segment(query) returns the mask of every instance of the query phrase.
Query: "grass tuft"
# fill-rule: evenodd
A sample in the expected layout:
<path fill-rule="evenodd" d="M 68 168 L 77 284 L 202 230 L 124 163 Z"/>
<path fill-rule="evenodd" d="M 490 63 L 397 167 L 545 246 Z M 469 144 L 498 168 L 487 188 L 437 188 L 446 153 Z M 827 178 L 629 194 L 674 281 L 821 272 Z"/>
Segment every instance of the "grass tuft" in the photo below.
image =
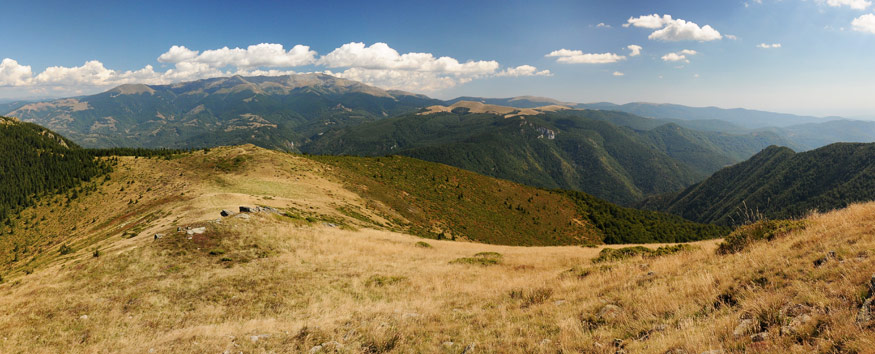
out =
<path fill-rule="evenodd" d="M 639 256 L 646 257 L 659 257 L 697 249 L 697 247 L 686 244 L 677 244 L 679 245 L 664 246 L 654 249 L 641 246 L 626 247 L 617 249 L 609 248 L 605 248 L 600 252 L 598 257 L 592 260 L 593 263 L 599 263 L 604 262 L 617 261 Z"/>
<path fill-rule="evenodd" d="M 450 264 L 466 264 L 486 266 L 492 265 L 496 265 L 501 263 L 503 257 L 500 253 L 492 252 L 480 252 L 471 257 L 467 257 L 459 258 L 450 262 Z"/>
<path fill-rule="evenodd" d="M 717 250 L 717 254 L 731 254 L 739 252 L 749 247 L 752 243 L 763 240 L 771 241 L 777 238 L 782 237 L 792 232 L 805 229 L 807 223 L 803 220 L 762 220 L 752 224 L 741 226 L 725 238 L 724 242 L 720 244 Z"/>

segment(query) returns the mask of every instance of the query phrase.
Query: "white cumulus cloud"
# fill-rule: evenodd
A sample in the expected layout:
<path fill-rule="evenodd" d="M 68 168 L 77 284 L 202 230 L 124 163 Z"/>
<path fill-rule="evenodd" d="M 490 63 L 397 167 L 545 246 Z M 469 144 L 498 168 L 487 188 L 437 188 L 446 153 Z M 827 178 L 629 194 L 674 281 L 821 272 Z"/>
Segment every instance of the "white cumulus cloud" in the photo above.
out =
<path fill-rule="evenodd" d="M 556 57 L 558 62 L 562 63 L 577 64 L 599 64 L 614 63 L 626 59 L 626 57 L 624 56 L 612 53 L 584 53 L 580 50 L 569 50 L 565 48 L 551 52 L 545 56 L 548 57 Z"/>
<path fill-rule="evenodd" d="M 530 76 L 552 76 L 550 70 L 539 70 L 535 67 L 530 65 L 520 65 L 520 66 L 508 68 L 498 73 L 497 76 L 507 76 L 511 77 Z"/>
<path fill-rule="evenodd" d="M 669 53 L 661 57 L 662 60 L 668 62 L 681 62 L 690 63 L 688 56 L 693 56 L 699 53 L 694 50 L 685 49 L 678 52 Z"/>
<path fill-rule="evenodd" d="M 669 15 L 665 15 L 661 16 L 657 14 L 650 15 L 643 15 L 636 18 L 631 16 L 623 26 L 626 27 L 632 26 L 653 29 L 657 29 L 663 27 L 672 21 L 672 17 Z"/>
<path fill-rule="evenodd" d="M 611 75 L 616 76 L 624 76 L 625 74 L 621 72 L 617 71 L 616 71 Z"/>
<path fill-rule="evenodd" d="M 4 58 L 0 64 L 0 86 L 21 86 L 30 83 L 32 76 L 32 71 L 30 66 L 21 65 L 15 60 L 8 58 Z"/>
<path fill-rule="evenodd" d="M 780 48 L 783 46 L 779 43 L 775 43 L 769 44 L 765 43 L 761 43 L 756 46 L 757 48 L 766 49 Z"/>
<path fill-rule="evenodd" d="M 632 57 L 640 55 L 642 49 L 644 49 L 641 46 L 637 45 L 628 45 L 626 48 L 630 50 L 630 52 L 629 56 Z"/>
<path fill-rule="evenodd" d="M 499 67 L 499 63 L 495 61 L 470 61 L 462 63 L 452 57 L 435 57 L 429 53 L 412 53 L 400 54 L 385 43 L 375 43 L 367 47 L 363 43 L 353 42 L 344 45 L 319 59 L 318 64 L 331 68 L 344 67 L 356 67 L 368 69 L 385 69 L 428 72 L 440 72 L 450 74 L 468 75 L 475 74 L 484 75 L 494 73 Z"/>
<path fill-rule="evenodd" d="M 438 57 L 430 53 L 400 53 L 383 42 L 367 46 L 362 43 L 353 42 L 345 44 L 323 56 L 304 45 L 296 45 L 287 50 L 281 44 L 263 43 L 241 48 L 226 47 L 201 51 L 193 50 L 181 45 L 175 45 L 157 57 L 157 62 L 165 64 L 165 71 L 158 71 L 150 64 L 138 70 L 121 71 L 107 68 L 99 60 L 91 60 L 74 67 L 52 66 L 35 75 L 30 66 L 21 65 L 15 60 L 7 58 L 0 62 L 0 86 L 11 87 L 26 87 L 32 92 L 44 92 L 48 91 L 81 94 L 128 83 L 163 84 L 232 75 L 253 76 L 273 76 L 295 74 L 292 69 L 304 66 L 316 68 L 330 74 L 385 88 L 418 91 L 432 91 L 444 89 L 479 79 L 500 76 L 506 77 L 553 76 L 549 70 L 540 70 L 530 65 L 502 68 L 498 62 L 493 60 L 471 60 L 463 62 L 451 57 Z"/>
<path fill-rule="evenodd" d="M 866 0 L 827 0 L 826 2 L 828 6 L 835 7 L 839 7 L 846 6 L 852 9 L 859 10 L 864 10 L 871 6 L 873 2 Z"/>
<path fill-rule="evenodd" d="M 317 53 L 305 45 L 296 45 L 287 52 L 281 44 L 263 43 L 255 45 L 251 45 L 246 48 L 232 48 L 224 47 L 219 49 L 207 50 L 201 53 L 190 50 L 183 46 L 174 46 L 167 52 L 158 57 L 159 62 L 176 64 L 185 62 L 206 64 L 213 67 L 222 68 L 229 66 L 240 68 L 269 67 L 277 68 L 282 67 L 293 67 L 311 64 L 315 62 Z"/>
<path fill-rule="evenodd" d="M 702 42 L 722 39 L 723 36 L 715 29 L 709 25 L 701 26 L 693 22 L 680 19 L 673 19 L 671 15 L 663 15 L 654 14 L 635 17 L 630 17 L 624 27 L 628 27 L 632 26 L 657 30 L 650 34 L 648 38 L 652 40 L 675 41 L 693 40 Z"/>
<path fill-rule="evenodd" d="M 856 18 L 852 22 L 852 28 L 856 31 L 862 32 L 875 33 L 875 14 L 866 14 Z"/>

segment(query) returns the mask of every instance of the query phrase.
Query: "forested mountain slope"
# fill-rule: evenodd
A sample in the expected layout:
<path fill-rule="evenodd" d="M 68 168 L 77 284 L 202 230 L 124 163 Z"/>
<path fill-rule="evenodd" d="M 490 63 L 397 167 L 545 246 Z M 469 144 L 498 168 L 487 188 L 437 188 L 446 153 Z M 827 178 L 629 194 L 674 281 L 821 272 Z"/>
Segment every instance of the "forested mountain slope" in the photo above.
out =
<path fill-rule="evenodd" d="M 647 195 L 676 191 L 700 180 L 712 172 L 737 161 L 780 139 L 770 134 L 737 135 L 693 131 L 671 124 L 654 125 L 653 120 L 618 112 L 583 110 L 552 109 L 507 111 L 501 114 L 472 111 L 460 102 L 453 106 L 405 115 L 355 127 L 328 132 L 302 148 L 304 152 L 322 154 L 343 154 L 372 156 L 399 154 L 447 164 L 484 174 L 544 188 L 559 188 L 583 191 L 614 202 L 630 203 Z"/>
<path fill-rule="evenodd" d="M 796 154 L 790 148 L 771 146 L 746 161 L 719 171 L 707 179 L 679 193 L 655 197 L 644 202 L 641 206 L 673 213 L 691 220 L 729 224 L 745 222 L 752 213 L 771 218 L 799 217 L 812 210 L 825 211 L 844 207 L 855 202 L 875 200 L 875 144 L 851 143 L 836 143 L 817 149 Z"/>
<path fill-rule="evenodd" d="M 105 163 L 97 160 L 91 154 L 60 135 L 34 124 L 26 123 L 10 118 L 0 117 L 0 222 L 8 221 L 7 217 L 21 209 L 32 204 L 35 200 L 44 195 L 66 192 L 72 188 L 73 193 L 71 197 L 75 199 L 78 195 L 80 184 L 109 171 L 110 167 Z"/>

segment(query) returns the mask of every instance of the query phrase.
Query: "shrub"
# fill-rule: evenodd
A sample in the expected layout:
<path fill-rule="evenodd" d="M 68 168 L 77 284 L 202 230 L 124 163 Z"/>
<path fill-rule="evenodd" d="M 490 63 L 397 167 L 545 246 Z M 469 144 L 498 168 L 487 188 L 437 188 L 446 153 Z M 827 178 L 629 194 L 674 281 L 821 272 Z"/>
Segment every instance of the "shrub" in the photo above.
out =
<path fill-rule="evenodd" d="M 752 224 L 739 227 L 728 236 L 724 240 L 719 246 L 717 250 L 717 254 L 730 254 L 740 252 L 756 241 L 764 240 L 769 241 L 779 237 L 782 237 L 794 231 L 805 229 L 806 225 L 805 220 L 761 220 Z"/>
<path fill-rule="evenodd" d="M 452 264 L 468 264 L 486 266 L 499 264 L 503 258 L 501 254 L 494 252 L 481 252 L 476 254 L 472 257 L 467 257 L 459 258 L 450 262 Z"/>
<path fill-rule="evenodd" d="M 63 244 L 59 249 L 60 256 L 61 255 L 66 255 L 72 253 L 73 253 L 73 249 L 68 246 L 69 245 Z"/>
<path fill-rule="evenodd" d="M 638 256 L 647 257 L 657 257 L 674 254 L 695 249 L 699 247 L 686 244 L 679 244 L 677 245 L 663 246 L 654 250 L 646 247 L 640 246 L 627 247 L 616 249 L 610 248 L 606 248 L 602 250 L 597 258 L 593 259 L 593 263 L 598 263 L 602 262 L 615 261 L 626 259 Z"/>
<path fill-rule="evenodd" d="M 422 241 L 418 241 L 420 242 L 416 242 L 415 245 L 416 247 L 425 248 L 432 248 L 432 247 L 429 243 Z"/>
<path fill-rule="evenodd" d="M 408 278 L 401 276 L 392 276 L 374 275 L 369 278 L 365 283 L 366 286 L 375 287 L 380 287 L 389 285 L 393 285 L 402 282 Z"/>
<path fill-rule="evenodd" d="M 509 295 L 511 299 L 521 300 L 521 307 L 526 308 L 535 305 L 541 304 L 547 301 L 553 294 L 553 289 L 541 287 L 532 290 L 516 289 L 510 291 Z"/>

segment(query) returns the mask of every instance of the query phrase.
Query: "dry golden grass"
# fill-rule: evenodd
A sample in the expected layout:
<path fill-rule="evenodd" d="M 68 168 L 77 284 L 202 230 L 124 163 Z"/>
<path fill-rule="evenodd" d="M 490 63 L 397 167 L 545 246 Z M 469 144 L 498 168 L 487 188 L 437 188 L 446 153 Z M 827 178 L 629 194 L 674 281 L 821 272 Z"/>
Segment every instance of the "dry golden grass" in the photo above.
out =
<path fill-rule="evenodd" d="M 592 264 L 600 248 L 562 247 L 509 247 L 460 242 L 424 240 L 433 247 L 416 246 L 421 238 L 373 229 L 346 230 L 263 213 L 249 219 L 229 218 L 211 224 L 220 209 L 255 203 L 333 213 L 340 203 L 360 206 L 364 202 L 332 181 L 322 166 L 311 161 L 262 151 L 241 172 L 210 172 L 208 167 L 186 170 L 182 176 L 159 161 L 127 160 L 103 189 L 117 190 L 127 174 L 167 176 L 167 188 L 153 184 L 154 197 L 145 194 L 139 205 L 170 196 L 183 196 L 156 206 L 167 211 L 145 225 L 142 233 L 166 233 L 160 241 L 142 236 L 124 239 L 113 222 L 98 230 L 99 237 L 83 232 L 70 239 L 76 253 L 43 257 L 29 276 L 20 271 L 23 260 L 3 268 L 5 282 L 0 287 L 0 352 L 52 353 L 57 352 L 306 352 L 320 345 L 325 352 L 460 352 L 471 346 L 475 352 L 580 352 L 615 353 L 620 345 L 627 352 L 662 353 L 672 349 L 695 354 L 715 348 L 731 352 L 872 352 L 875 347 L 875 330 L 853 322 L 875 267 L 875 203 L 856 205 L 844 210 L 810 217 L 807 229 L 726 257 L 715 255 L 718 240 L 698 243 L 699 249 L 659 258 L 634 258 L 616 262 Z M 121 213 L 133 213 L 132 221 L 151 211 L 128 211 L 98 193 L 82 198 L 104 198 L 106 206 L 90 206 L 84 214 L 90 219 L 97 208 L 113 221 Z M 734 336 L 733 331 L 743 318 L 754 318 L 770 336 L 766 341 L 753 343 L 749 334 Z M 450 263 L 483 252 L 500 253 L 500 263 L 486 266 Z M 814 320 L 794 333 L 780 334 L 780 328 L 804 312 Z M 175 232 L 176 225 L 206 224 L 208 233 L 191 237 Z M 813 261 L 834 250 L 838 257 L 816 268 Z M 207 155 L 235 154 L 246 148 L 227 148 Z M 91 243 L 101 247 L 100 257 L 93 257 Z M 169 161 L 190 167 L 194 161 Z M 43 205 L 27 212 L 42 214 Z"/>

